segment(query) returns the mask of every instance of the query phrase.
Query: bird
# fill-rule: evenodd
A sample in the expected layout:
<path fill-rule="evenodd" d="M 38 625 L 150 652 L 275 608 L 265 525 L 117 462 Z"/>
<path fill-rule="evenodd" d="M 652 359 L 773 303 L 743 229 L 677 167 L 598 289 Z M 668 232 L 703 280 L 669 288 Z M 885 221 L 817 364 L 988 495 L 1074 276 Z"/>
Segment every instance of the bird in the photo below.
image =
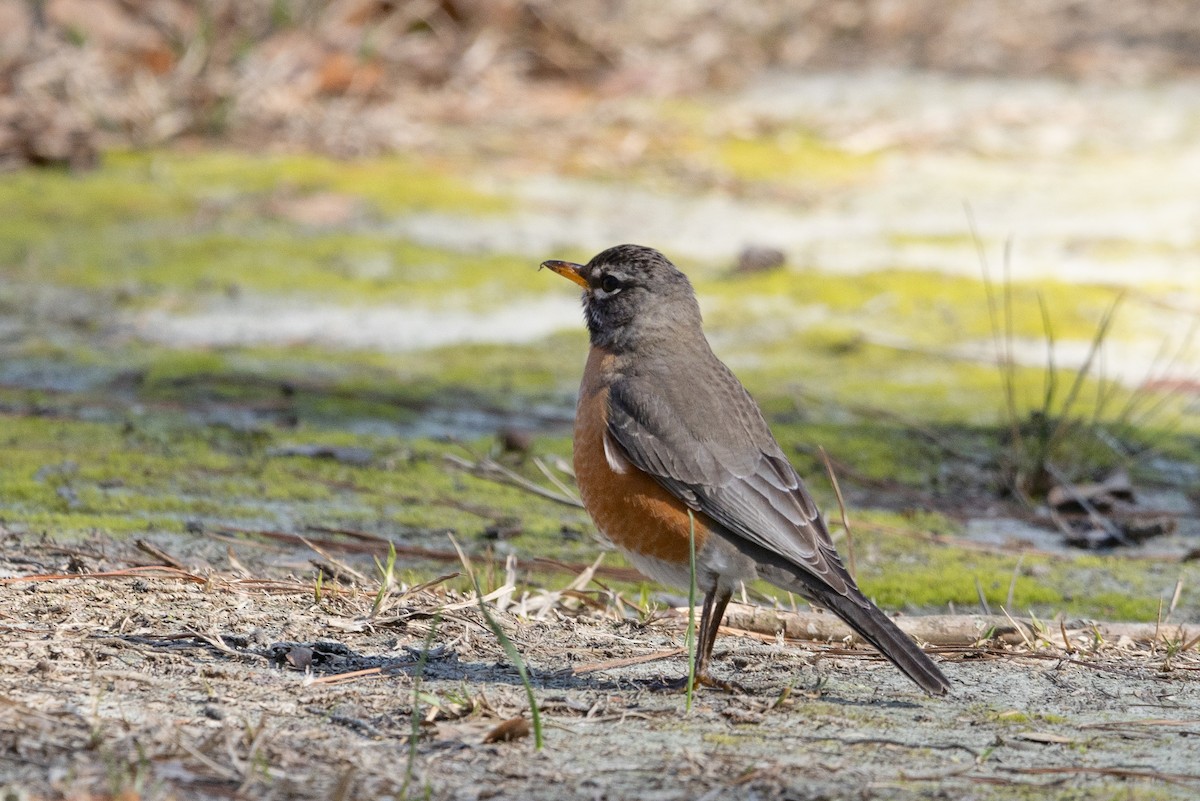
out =
<path fill-rule="evenodd" d="M 815 501 L 773 435 L 756 401 L 712 350 L 703 331 L 701 312 L 690 279 L 657 249 L 625 243 L 602 251 L 584 265 L 562 260 L 544 261 L 541 266 L 579 285 L 590 344 L 579 391 L 573 435 L 574 469 L 583 506 L 601 533 L 643 574 L 667 585 L 691 587 L 693 547 L 696 586 L 704 595 L 696 645 L 695 683 L 716 687 L 732 686 L 710 675 L 711 652 L 727 605 L 739 584 L 760 578 L 836 614 L 929 695 L 945 695 L 951 684 L 935 662 L 863 594 L 840 558 Z"/>

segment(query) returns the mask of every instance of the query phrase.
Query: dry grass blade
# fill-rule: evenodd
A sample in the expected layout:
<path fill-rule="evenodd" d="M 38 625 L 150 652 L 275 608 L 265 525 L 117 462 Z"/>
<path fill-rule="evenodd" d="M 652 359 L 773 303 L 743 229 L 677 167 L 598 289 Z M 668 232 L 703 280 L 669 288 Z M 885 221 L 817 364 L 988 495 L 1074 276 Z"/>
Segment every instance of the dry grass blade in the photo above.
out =
<path fill-rule="evenodd" d="M 1011 576 L 1005 602 L 1005 607 L 1012 607 L 1018 579 L 1026 555 L 1022 553 L 1019 555 Z"/>
<path fill-rule="evenodd" d="M 841 517 L 841 521 L 846 534 L 847 544 L 848 570 L 853 578 L 857 578 L 855 550 L 852 531 L 848 519 L 844 498 L 830 459 L 823 446 L 818 448 L 823 461 L 838 503 Z"/>
<path fill-rule="evenodd" d="M 138 549 L 160 560 L 165 564 L 171 567 L 181 571 L 187 572 L 187 568 L 183 564 L 160 548 L 142 539 L 137 539 L 134 544 Z"/>
<path fill-rule="evenodd" d="M 1010 294 L 1005 296 L 1006 323 L 1002 327 L 1000 308 L 992 280 L 990 264 L 972 207 L 969 202 L 964 202 L 964 209 L 972 241 L 975 247 L 982 275 L 993 343 L 1000 365 L 1010 432 L 1014 443 L 1020 443 L 1021 435 L 1015 399 L 1015 366 L 1012 361 L 1011 346 Z M 1005 249 L 1006 272 L 1011 250 L 1009 241 Z"/>
<path fill-rule="evenodd" d="M 226 644 L 221 636 L 215 632 L 211 634 L 204 634 L 194 630 L 185 629 L 186 635 L 199 640 L 225 655 L 241 659 L 251 654 L 232 648 Z M 257 653 L 252 656 L 259 656 Z"/>
<path fill-rule="evenodd" d="M 435 578 L 416 585 L 402 592 L 396 600 L 398 602 L 415 595 L 429 590 L 446 582 L 458 577 L 462 574 L 456 571 L 452 573 L 441 575 Z"/>
<path fill-rule="evenodd" d="M 1004 606 L 1001 606 L 1001 611 L 1013 627 L 1020 635 L 1026 647 L 1030 650 L 1036 650 L 1035 646 L 1026 633 L 1026 627 L 1019 624 L 1012 617 Z"/>
<path fill-rule="evenodd" d="M 981 582 L 978 576 L 974 576 L 974 584 L 981 611 L 985 615 L 992 615 L 991 610 L 986 598 L 986 595 Z"/>
<path fill-rule="evenodd" d="M 1167 611 L 1164 622 L 1169 622 L 1176 609 L 1183 592 L 1184 583 L 1184 579 L 1182 576 L 1177 579 Z"/>
<path fill-rule="evenodd" d="M 1169 377 L 1174 373 L 1185 353 L 1190 350 L 1200 329 L 1200 315 L 1193 320 L 1186 334 L 1167 363 L 1157 374 L 1163 377 L 1162 381 L 1156 379 L 1154 366 L 1149 370 L 1141 385 L 1146 391 L 1133 392 L 1125 405 L 1116 416 L 1117 420 L 1127 426 L 1141 426 L 1154 419 L 1170 401 L 1183 395 L 1189 386 L 1195 386 L 1187 381 L 1171 381 Z M 1168 426 L 1164 431 L 1151 441 L 1151 447 L 1157 447 L 1164 438 L 1171 436 L 1173 426 Z M 1168 381 L 1166 391 L 1161 391 L 1163 381 Z M 1153 403 L 1148 400 L 1155 397 Z"/>
<path fill-rule="evenodd" d="M 441 562 L 460 562 L 459 556 L 455 552 L 410 545 L 394 544 L 384 538 L 362 532 L 345 529 L 320 529 L 312 526 L 313 530 L 325 530 L 350 537 L 361 542 L 346 542 L 331 538 L 319 540 L 288 532 L 268 529 L 254 529 L 226 526 L 221 531 L 238 535 L 259 537 L 275 541 L 303 545 L 306 538 L 328 551 L 337 551 L 345 553 L 378 555 L 391 545 L 398 556 Z M 585 564 L 564 562 L 554 559 L 539 557 L 528 560 L 530 564 L 549 571 L 577 574 L 588 568 Z M 634 568 L 603 566 L 596 569 L 596 575 L 616 580 L 627 581 L 639 581 L 643 576 Z"/>
<path fill-rule="evenodd" d="M 39 581 L 90 580 L 147 577 L 160 578 L 172 578 L 198 584 L 207 584 L 209 579 L 177 568 L 155 565 L 128 568 L 119 570 L 76 574 L 46 574 L 12 577 L 0 579 L 0 586 L 19 583 Z"/>
<path fill-rule="evenodd" d="M 1072 411 L 1080 392 L 1096 358 L 1108 336 L 1111 327 L 1125 294 L 1123 291 L 1113 301 L 1103 315 L 1090 343 L 1085 359 L 1076 372 L 1075 377 L 1059 412 L 1057 425 L 1050 437 L 1050 442 L 1056 442 L 1063 436 Z"/>
<path fill-rule="evenodd" d="M 540 590 L 532 597 L 524 596 L 514 610 L 517 614 L 536 619 L 544 619 L 550 611 L 558 607 L 563 597 L 574 597 L 587 598 L 583 594 L 584 588 L 591 583 L 605 555 L 601 553 L 592 564 L 582 571 L 562 590 Z M 604 609 L 604 604 L 595 604 L 599 608 Z"/>
<path fill-rule="evenodd" d="M 575 508 L 582 508 L 582 502 L 573 496 L 546 489 L 493 460 L 487 457 L 480 457 L 473 461 L 450 454 L 445 454 L 444 459 L 450 464 L 479 478 L 519 488 L 551 501 Z"/>
<path fill-rule="evenodd" d="M 1046 369 L 1043 376 L 1044 386 L 1042 405 L 1043 410 L 1049 410 L 1053 408 L 1058 386 L 1058 373 L 1055 355 L 1055 341 L 1053 327 L 1048 308 L 1043 293 L 1037 292 L 1037 299 L 1042 321 L 1043 333 L 1046 343 Z"/>
<path fill-rule="evenodd" d="M 486 595 L 479 595 L 477 586 L 477 596 L 461 602 L 446 605 L 442 607 L 442 611 L 456 611 L 473 607 L 485 602 L 494 602 L 503 597 L 510 596 L 515 589 L 515 586 L 506 583 Z"/>
<path fill-rule="evenodd" d="M 362 573 L 344 562 L 339 560 L 333 556 L 327 551 L 303 536 L 297 535 L 298 539 L 308 547 L 333 565 L 345 575 L 351 576 L 362 585 L 366 585 L 370 583 L 368 578 Z"/>
<path fill-rule="evenodd" d="M 582 506 L 582 503 L 578 496 L 578 494 L 574 491 L 548 468 L 540 458 L 534 457 L 532 461 L 540 471 L 559 491 L 564 496 L 573 499 L 578 505 Z"/>

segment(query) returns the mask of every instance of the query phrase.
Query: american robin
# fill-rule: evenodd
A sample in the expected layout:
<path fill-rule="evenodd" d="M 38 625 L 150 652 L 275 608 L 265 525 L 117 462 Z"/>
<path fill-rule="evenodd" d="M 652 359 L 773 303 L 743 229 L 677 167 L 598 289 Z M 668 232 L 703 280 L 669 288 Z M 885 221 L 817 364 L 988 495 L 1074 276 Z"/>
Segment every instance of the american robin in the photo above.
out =
<path fill-rule="evenodd" d="M 690 586 L 690 539 L 694 531 L 697 587 L 705 593 L 698 640 L 697 678 L 706 684 L 724 686 L 708 674 L 708 663 L 724 611 L 737 584 L 760 577 L 837 614 L 926 692 L 939 695 L 950 689 L 947 677 L 919 647 L 863 595 L 843 565 L 811 495 L 771 433 L 756 403 L 729 369 L 713 353 L 703 333 L 700 311 L 689 279 L 658 251 L 635 245 L 620 245 L 601 252 L 586 265 L 550 260 L 541 265 L 581 286 L 591 345 L 582 380 L 574 430 L 574 466 L 583 503 L 597 526 L 647 577 L 678 586 Z"/>

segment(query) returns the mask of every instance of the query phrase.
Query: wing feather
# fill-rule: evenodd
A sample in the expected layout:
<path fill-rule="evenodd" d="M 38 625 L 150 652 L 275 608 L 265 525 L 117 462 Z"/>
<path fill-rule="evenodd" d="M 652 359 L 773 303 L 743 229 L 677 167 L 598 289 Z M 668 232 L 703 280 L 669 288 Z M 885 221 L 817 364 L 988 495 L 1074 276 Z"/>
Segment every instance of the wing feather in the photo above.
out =
<path fill-rule="evenodd" d="M 618 381 L 610 388 L 607 434 L 630 462 L 650 475 L 684 503 L 718 523 L 736 546 L 739 538 L 785 559 L 827 589 L 844 596 L 854 584 L 843 566 L 812 497 L 774 439 L 755 403 L 735 379 L 719 383 L 721 397 L 713 397 L 713 387 L 694 387 L 695 397 L 668 401 L 653 388 L 657 382 L 641 382 L 635 392 L 632 381 Z M 721 409 L 729 418 L 721 421 L 706 419 L 702 413 L 667 418 L 665 409 Z M 728 397 L 730 386 L 738 391 Z"/>

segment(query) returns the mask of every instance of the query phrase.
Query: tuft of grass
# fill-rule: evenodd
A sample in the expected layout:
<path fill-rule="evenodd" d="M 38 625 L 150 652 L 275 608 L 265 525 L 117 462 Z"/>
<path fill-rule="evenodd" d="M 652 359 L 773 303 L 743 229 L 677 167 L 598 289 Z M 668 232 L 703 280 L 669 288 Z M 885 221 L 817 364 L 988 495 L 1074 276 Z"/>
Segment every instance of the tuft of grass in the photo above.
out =
<path fill-rule="evenodd" d="M 379 614 L 387 597 L 395 584 L 395 573 L 396 551 L 394 543 L 389 541 L 389 549 L 385 564 L 381 563 L 378 557 L 373 557 L 380 576 L 380 587 L 375 597 L 369 618 L 373 619 Z"/>
<path fill-rule="evenodd" d="M 1125 294 L 1120 292 L 1107 304 L 1093 330 L 1081 366 L 1068 373 L 1057 363 L 1055 326 L 1047 300 L 1041 292 L 1035 293 L 1043 338 L 1047 347 L 1039 398 L 1030 409 L 1020 395 L 1021 382 L 1014 354 L 1015 308 L 1011 268 L 1011 241 L 1004 246 L 1001 288 L 993 286 L 988 261 L 968 207 L 968 217 L 980 261 L 993 342 L 996 350 L 1004 402 L 1005 441 L 1000 456 L 1000 478 L 1007 492 L 1031 505 L 1057 486 L 1098 479 L 1119 467 L 1129 467 L 1141 447 L 1132 441 L 1139 429 L 1152 421 L 1153 413 L 1161 410 L 1162 402 L 1151 404 L 1152 414 L 1143 413 L 1151 390 L 1124 391 L 1118 382 L 1103 375 L 1103 353 Z M 1124 393 L 1127 401 L 1116 414 L 1110 412 L 1113 402 Z"/>

